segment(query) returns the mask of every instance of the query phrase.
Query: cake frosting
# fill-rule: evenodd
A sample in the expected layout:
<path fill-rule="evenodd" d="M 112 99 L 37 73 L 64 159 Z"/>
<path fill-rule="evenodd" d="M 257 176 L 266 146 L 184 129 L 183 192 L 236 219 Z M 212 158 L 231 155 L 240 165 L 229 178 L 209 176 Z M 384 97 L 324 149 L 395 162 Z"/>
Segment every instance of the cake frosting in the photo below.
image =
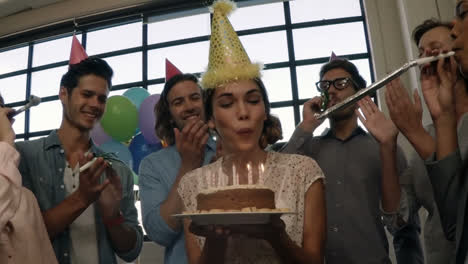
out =
<path fill-rule="evenodd" d="M 208 194 L 218 192 L 218 191 L 238 189 L 269 189 L 269 188 L 263 185 L 257 184 L 250 184 L 248 185 L 232 185 L 217 187 L 211 187 L 204 189 L 199 192 L 201 194 Z"/>
<path fill-rule="evenodd" d="M 251 211 L 257 211 L 274 210 L 275 208 L 275 194 L 271 189 L 261 185 L 231 185 L 222 187 L 210 188 L 203 190 L 196 196 L 197 204 L 197 211 L 208 211 L 212 212 L 217 210 L 228 211 L 240 211 L 248 209 Z"/>

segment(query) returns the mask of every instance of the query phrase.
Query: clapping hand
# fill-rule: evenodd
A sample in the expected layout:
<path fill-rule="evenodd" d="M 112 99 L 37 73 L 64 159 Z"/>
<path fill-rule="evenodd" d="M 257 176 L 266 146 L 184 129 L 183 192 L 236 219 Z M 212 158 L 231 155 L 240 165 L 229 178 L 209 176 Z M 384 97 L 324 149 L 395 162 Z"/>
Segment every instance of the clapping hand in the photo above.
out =
<path fill-rule="evenodd" d="M 91 204 L 98 199 L 101 193 L 106 187 L 110 182 L 107 178 L 103 183 L 100 183 L 100 178 L 103 173 L 110 165 L 100 156 L 89 168 L 83 171 L 79 175 L 79 186 L 77 191 L 79 196 L 84 203 L 88 205 Z M 81 153 L 75 153 L 78 157 L 79 164 L 84 165 L 89 161 L 93 159 L 93 155 L 90 153 L 85 156 Z"/>
<path fill-rule="evenodd" d="M 430 70 L 430 68 L 426 67 L 421 70 L 421 87 L 427 105 L 434 121 L 438 120 L 442 115 L 453 115 L 455 110 L 454 95 L 454 90 L 457 80 L 457 65 L 453 57 L 450 57 L 447 63 L 444 59 L 440 59 L 437 63 L 436 71 Z"/>
<path fill-rule="evenodd" d="M 386 86 L 385 98 L 391 119 L 398 128 L 410 142 L 418 153 L 421 158 L 425 159 L 433 153 L 435 149 L 435 141 L 424 128 L 422 122 L 422 102 L 416 89 L 413 93 L 414 103 L 412 103 L 407 92 L 401 83 L 399 79 L 395 79 Z"/>
<path fill-rule="evenodd" d="M 120 178 L 112 167 L 108 167 L 106 170 L 106 174 L 107 180 L 109 184 L 103 189 L 99 198 L 98 201 L 100 212 L 104 220 L 105 219 L 112 219 L 120 214 L 120 203 L 122 199 L 122 186 Z"/>
<path fill-rule="evenodd" d="M 186 166 L 190 168 L 190 170 L 200 167 L 202 165 L 204 157 L 205 147 L 209 137 L 208 129 L 208 125 L 204 122 L 200 120 L 193 120 L 185 125 L 181 132 L 178 128 L 174 128 L 175 140 L 176 147 L 181 156 L 182 162 L 182 166 Z"/>
<path fill-rule="evenodd" d="M 413 93 L 414 103 L 410 100 L 409 95 L 401 83 L 400 79 L 398 78 L 391 82 L 386 86 L 385 99 L 391 119 L 401 132 L 407 137 L 411 133 L 420 132 L 424 129 L 422 123 L 422 107 L 421 100 L 416 89 Z"/>
<path fill-rule="evenodd" d="M 378 108 L 375 104 L 370 98 L 367 96 L 360 100 L 358 104 L 362 112 L 362 115 L 357 108 L 356 113 L 361 121 L 368 130 L 375 138 L 380 144 L 389 144 L 395 143 L 398 134 L 398 130 L 391 120 L 385 117 L 385 116 Z"/>

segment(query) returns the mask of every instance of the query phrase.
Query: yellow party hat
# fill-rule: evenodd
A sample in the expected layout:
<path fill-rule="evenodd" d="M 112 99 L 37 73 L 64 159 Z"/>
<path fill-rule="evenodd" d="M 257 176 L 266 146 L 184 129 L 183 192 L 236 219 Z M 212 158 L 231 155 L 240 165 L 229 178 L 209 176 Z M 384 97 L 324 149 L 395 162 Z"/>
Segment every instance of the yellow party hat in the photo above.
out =
<path fill-rule="evenodd" d="M 232 1 L 226 0 L 218 0 L 213 5 L 210 10 L 213 14 L 211 32 L 209 59 L 208 67 L 201 80 L 201 84 L 204 89 L 209 89 L 218 87 L 229 82 L 240 80 L 247 80 L 261 77 L 262 64 L 258 63 L 252 63 L 231 24 L 227 17 L 229 13 L 233 11 L 236 7 Z"/>

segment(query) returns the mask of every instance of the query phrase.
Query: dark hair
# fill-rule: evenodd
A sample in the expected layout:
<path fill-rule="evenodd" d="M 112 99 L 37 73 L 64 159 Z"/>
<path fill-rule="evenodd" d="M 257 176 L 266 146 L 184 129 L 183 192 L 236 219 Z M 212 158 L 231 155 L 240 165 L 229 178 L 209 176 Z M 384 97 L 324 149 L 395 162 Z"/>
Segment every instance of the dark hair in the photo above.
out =
<path fill-rule="evenodd" d="M 170 110 L 170 106 L 168 100 L 168 95 L 171 89 L 177 84 L 184 81 L 192 81 L 198 85 L 198 80 L 196 76 L 192 74 L 178 74 L 169 79 L 165 84 L 159 100 L 154 109 L 156 118 L 155 131 L 156 135 L 161 139 L 165 141 L 169 145 L 174 144 L 175 140 L 175 136 L 173 131 L 174 125 L 173 119 Z"/>
<path fill-rule="evenodd" d="M 339 68 L 344 70 L 350 74 L 353 81 L 354 87 L 356 91 L 366 87 L 366 82 L 364 78 L 360 75 L 358 70 L 356 66 L 352 63 L 346 59 L 342 58 L 338 58 L 331 61 L 323 65 L 320 70 L 319 76 L 321 81 L 323 77 L 328 71 L 338 68 Z"/>
<path fill-rule="evenodd" d="M 261 79 L 256 78 L 252 80 L 257 84 L 260 89 L 263 101 L 265 105 L 266 120 L 264 122 L 263 130 L 259 142 L 260 147 L 263 149 L 267 147 L 267 145 L 276 143 L 278 140 L 282 139 L 282 130 L 280 121 L 277 117 L 273 116 L 270 112 L 271 108 L 266 89 Z M 215 89 L 206 89 L 204 92 L 204 102 L 206 119 L 209 120 L 213 115 L 213 102 L 212 102 L 215 91 Z"/>
<path fill-rule="evenodd" d="M 421 39 L 424 34 L 433 29 L 437 27 L 445 27 L 451 30 L 453 26 L 451 23 L 447 22 L 443 22 L 437 19 L 433 18 L 425 20 L 422 24 L 421 24 L 415 27 L 412 34 L 414 42 L 418 46 Z"/>
<path fill-rule="evenodd" d="M 113 75 L 113 71 L 106 61 L 96 57 L 90 57 L 76 64 L 70 65 L 68 71 L 63 75 L 61 79 L 60 86 L 66 87 L 66 88 L 70 95 L 74 88 L 76 88 L 81 77 L 92 74 L 104 78 L 107 82 L 110 90 L 111 88 L 111 80 Z"/>
<path fill-rule="evenodd" d="M 0 95 L 0 104 L 3 105 L 5 104 L 4 100 L 1 94 Z"/>

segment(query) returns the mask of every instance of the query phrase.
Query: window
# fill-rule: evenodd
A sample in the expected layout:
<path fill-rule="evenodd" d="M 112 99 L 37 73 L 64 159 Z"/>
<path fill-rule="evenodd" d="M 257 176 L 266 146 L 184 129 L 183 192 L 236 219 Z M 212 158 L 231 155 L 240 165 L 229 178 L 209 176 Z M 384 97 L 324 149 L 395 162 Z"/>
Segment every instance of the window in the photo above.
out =
<path fill-rule="evenodd" d="M 112 81 L 112 85 L 116 85 L 134 82 L 142 81 L 142 55 L 141 51 L 136 53 L 133 53 L 105 58 L 104 59 L 111 67 L 114 71 L 114 75 Z"/>
<path fill-rule="evenodd" d="M 282 3 L 272 3 L 274 4 L 252 5 L 254 6 L 243 7 L 239 8 L 228 17 L 230 21 L 236 31 L 243 30 L 283 25 L 285 24 L 285 19 L 283 5 Z"/>
<path fill-rule="evenodd" d="M 0 91 L 2 95 L 2 96 L 7 104 L 10 103 L 18 101 L 24 101 L 26 98 L 26 91 L 25 89 L 21 89 L 21 87 L 26 87 L 26 78 L 27 78 L 26 74 L 20 74 L 22 75 L 18 75 L 1 79 L 0 80 Z"/>
<path fill-rule="evenodd" d="M 339 56 L 351 57 L 368 83 L 372 82 L 372 74 L 369 61 L 370 57 L 366 39 L 363 9 L 361 0 L 338 0 L 322 1 L 297 0 L 289 2 L 279 2 L 241 7 L 229 17 L 234 28 L 239 31 L 240 38 L 252 61 L 264 62 L 263 80 L 268 91 L 273 113 L 277 114 L 283 123 L 284 141 L 288 140 L 302 116 L 301 106 L 307 99 L 318 95 L 314 84 L 318 79 L 318 73 L 322 64 L 327 61 L 332 51 Z M 82 41 L 88 55 L 97 55 L 106 60 L 114 70 L 113 89 L 109 95 L 120 95 L 128 88 L 141 86 L 147 89 L 151 94 L 160 93 L 164 87 L 165 67 L 165 58 L 171 60 L 181 71 L 189 73 L 203 73 L 208 63 L 210 24 L 210 16 L 206 8 L 196 10 L 181 17 L 173 14 L 144 18 L 138 21 L 117 21 L 115 26 L 109 25 L 101 26 L 97 24 L 76 35 Z M 19 105 L 27 99 L 28 94 L 49 98 L 36 109 L 32 110 L 28 120 L 18 116 L 14 126 L 19 138 L 29 138 L 29 132 L 39 132 L 45 135 L 52 129 L 57 127 L 61 118 L 61 107 L 57 100 L 60 78 L 67 70 L 72 36 L 68 35 L 39 42 L 32 42 L 25 46 L 8 50 L 0 51 L 0 90 L 8 104 Z M 28 57 L 32 55 L 32 65 L 28 67 Z M 337 5 L 345 8 L 335 9 Z M 150 21 L 147 25 L 141 21 Z"/>
<path fill-rule="evenodd" d="M 285 31 L 277 31 L 279 32 L 264 33 L 252 35 L 240 36 L 240 39 L 245 49 L 249 56 L 252 61 L 258 61 L 267 64 L 272 63 L 283 62 L 288 60 L 288 49 Z"/>
<path fill-rule="evenodd" d="M 136 23 L 133 23 L 89 32 L 87 35 L 86 50 L 88 55 L 94 55 L 109 52 L 130 48 L 137 47 L 142 45 L 142 25 L 141 21 Z"/>
<path fill-rule="evenodd" d="M 203 72 L 208 63 L 209 45 L 209 41 L 198 42 L 189 44 L 166 47 L 166 48 L 155 49 L 148 51 L 148 78 L 165 78 L 165 59 L 168 59 L 183 72 L 190 73 L 194 73 Z"/>
<path fill-rule="evenodd" d="M 332 50 L 339 56 L 348 57 L 355 63 L 369 85 L 373 79 L 362 4 L 362 0 L 334 0 L 322 1 L 297 0 L 241 7 L 229 17 L 233 26 L 239 33 L 240 38 L 252 61 L 264 62 L 263 80 L 268 91 L 271 104 L 271 112 L 281 120 L 283 131 L 283 141 L 287 141 L 302 118 L 302 105 L 307 99 L 318 95 L 315 86 L 321 65 L 327 62 Z M 77 36 L 86 48 L 88 55 L 96 55 L 106 60 L 114 70 L 113 89 L 109 96 L 122 94 L 131 87 L 143 87 L 153 94 L 161 93 L 164 86 L 165 68 L 165 58 L 171 61 L 184 73 L 203 73 L 208 63 L 210 24 L 210 16 L 205 7 L 203 12 L 193 13 L 188 16 L 178 17 L 176 13 L 169 16 L 147 17 L 131 20 L 124 18 L 109 26 L 107 21 L 84 28 Z M 16 117 L 14 127 L 18 140 L 27 140 L 46 135 L 61 124 L 62 109 L 58 96 L 60 78 L 67 70 L 72 37 L 71 33 L 66 36 L 54 37 L 37 43 L 33 41 L 20 47 L 0 47 L 0 90 L 8 105 L 16 107 L 26 100 L 29 93 L 45 98 L 44 102 L 31 110 L 29 116 L 22 114 Z M 327 120 L 314 132 L 317 136 L 329 125 Z"/>
<path fill-rule="evenodd" d="M 194 15 L 185 17 L 166 20 L 156 22 L 148 24 L 148 44 L 160 43 L 178 40 L 203 36 L 206 36 L 210 34 L 210 18 L 209 14 L 205 13 L 206 14 Z"/>
<path fill-rule="evenodd" d="M 38 71 L 33 72 L 31 78 L 31 94 L 41 97 L 55 96 L 58 95 L 59 90 L 60 86 L 60 81 L 62 76 L 67 70 L 67 66 L 60 67 L 52 68 L 49 69 Z"/>
<path fill-rule="evenodd" d="M 62 106 L 59 100 L 53 100 L 55 101 L 43 102 L 38 106 L 31 108 L 30 115 L 30 128 L 31 132 L 43 131 L 52 128 L 58 128 L 60 125 L 62 117 Z"/>
<path fill-rule="evenodd" d="M 297 29 L 293 30 L 294 44 L 295 55 L 297 60 L 324 57 L 329 57 L 332 51 L 339 56 L 347 54 L 366 53 L 367 51 L 366 41 L 363 24 L 362 22 L 356 22 L 354 23 L 350 23 L 334 25 Z"/>
<path fill-rule="evenodd" d="M 290 1 L 291 17 L 292 23 L 297 23 L 313 21 L 318 21 L 324 19 L 332 19 L 350 17 L 357 16 L 361 16 L 361 9 L 362 3 L 358 0 L 332 0 L 322 1 L 300 0 Z"/>
<path fill-rule="evenodd" d="M 273 102 L 288 101 L 292 100 L 291 80 L 290 76 L 290 72 L 289 68 L 277 68 L 279 69 L 264 70 L 262 73 L 262 79 L 266 88 L 270 102 L 271 103 Z"/>
<path fill-rule="evenodd" d="M 289 139 L 293 132 L 295 128 L 294 114 L 294 110 L 293 107 L 280 107 L 278 108 L 272 108 L 271 110 L 272 114 L 280 119 L 282 127 L 283 140 L 281 141 L 286 141 Z"/>
<path fill-rule="evenodd" d="M 70 55 L 70 44 L 72 40 L 72 36 L 51 41 L 48 41 L 40 43 L 34 45 L 33 66 L 34 67 L 40 66 L 44 65 L 68 60 Z M 77 38 L 80 40 L 82 35 L 77 34 Z"/>
<path fill-rule="evenodd" d="M 157 85 L 152 85 L 148 86 L 148 92 L 151 94 L 159 94 L 163 91 L 164 87 L 164 84 L 155 84 Z"/>
<path fill-rule="evenodd" d="M 27 68 L 28 56 L 28 47 L 21 47 L 23 48 L 19 48 L 8 51 L 0 52 L 0 75 L 3 74 L 25 69 Z"/>

